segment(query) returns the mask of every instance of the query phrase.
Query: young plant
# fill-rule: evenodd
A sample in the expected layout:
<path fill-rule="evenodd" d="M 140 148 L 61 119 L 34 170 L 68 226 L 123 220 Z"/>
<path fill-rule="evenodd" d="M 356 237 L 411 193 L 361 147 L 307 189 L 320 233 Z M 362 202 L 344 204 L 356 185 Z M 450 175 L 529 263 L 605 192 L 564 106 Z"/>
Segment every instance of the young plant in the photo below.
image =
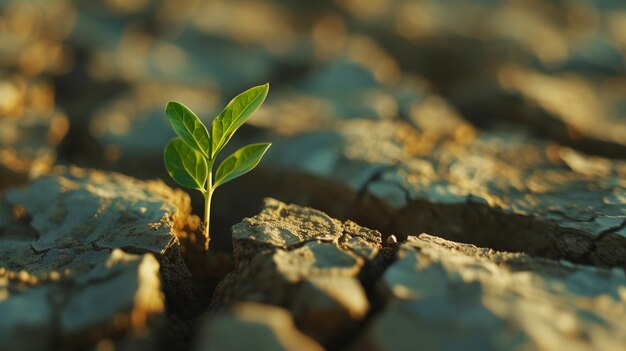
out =
<path fill-rule="evenodd" d="M 242 126 L 263 103 L 268 93 L 269 84 L 254 87 L 240 94 L 230 101 L 221 113 L 212 121 L 210 133 L 205 126 L 193 112 L 181 103 L 174 101 L 168 102 L 166 109 L 166 116 L 178 137 L 170 141 L 164 149 L 164 159 L 167 172 L 181 186 L 198 190 L 203 194 L 205 202 L 204 222 L 205 250 L 208 250 L 210 240 L 209 231 L 211 199 L 216 188 L 250 171 L 256 167 L 272 143 L 261 143 L 244 146 L 223 160 L 213 175 L 213 166 L 219 153 L 226 145 L 238 128 Z"/>

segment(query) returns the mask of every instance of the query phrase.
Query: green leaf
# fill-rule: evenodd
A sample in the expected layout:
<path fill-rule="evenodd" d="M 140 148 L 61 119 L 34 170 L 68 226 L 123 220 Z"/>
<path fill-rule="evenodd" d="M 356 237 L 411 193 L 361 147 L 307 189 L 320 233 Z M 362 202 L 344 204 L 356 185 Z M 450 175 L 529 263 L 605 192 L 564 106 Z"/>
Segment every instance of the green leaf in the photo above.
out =
<path fill-rule="evenodd" d="M 215 177 L 216 181 L 214 187 L 216 187 L 232 180 L 250 171 L 255 168 L 271 145 L 271 143 L 261 143 L 257 144 L 252 144 L 241 148 L 225 159 L 218 168 Z"/>
<path fill-rule="evenodd" d="M 179 102 L 173 101 L 169 101 L 166 107 L 166 115 L 172 127 L 176 133 L 188 146 L 201 153 L 203 156 L 208 157 L 210 152 L 211 142 L 207 129 L 197 116 L 188 108 Z"/>
<path fill-rule="evenodd" d="M 269 88 L 269 84 L 266 84 L 254 87 L 238 95 L 230 101 L 223 111 L 213 120 L 211 127 L 211 140 L 212 144 L 211 151 L 211 159 L 215 158 L 218 152 L 222 150 L 237 129 L 243 125 L 261 105 L 267 96 Z"/>
<path fill-rule="evenodd" d="M 190 147 L 179 138 L 175 138 L 168 143 L 164 151 L 164 161 L 168 174 L 180 185 L 184 187 L 195 189 L 205 192 L 204 188 L 208 174 L 208 169 L 206 160 L 201 154 Z"/>

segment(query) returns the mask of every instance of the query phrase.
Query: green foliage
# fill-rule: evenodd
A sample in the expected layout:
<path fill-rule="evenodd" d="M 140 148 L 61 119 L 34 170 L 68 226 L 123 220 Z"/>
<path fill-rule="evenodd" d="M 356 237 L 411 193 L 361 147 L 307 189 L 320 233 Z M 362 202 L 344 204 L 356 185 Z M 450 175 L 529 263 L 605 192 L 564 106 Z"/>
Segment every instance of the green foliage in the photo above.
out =
<path fill-rule="evenodd" d="M 233 135 L 252 115 L 263 103 L 268 93 L 269 84 L 254 87 L 236 96 L 212 122 L 210 135 L 205 126 L 193 112 L 181 103 L 173 101 L 168 103 L 166 107 L 166 116 L 178 137 L 168 143 L 164 151 L 164 160 L 168 174 L 181 186 L 198 190 L 202 192 L 205 198 L 205 232 L 206 242 L 205 249 L 208 249 L 209 236 L 208 232 L 210 213 L 210 201 L 214 190 L 219 186 L 239 177 L 255 168 L 272 143 L 263 143 L 248 145 L 238 150 L 224 160 L 218 168 L 214 179 L 212 169 L 215 161 L 219 153 L 226 145 Z"/>
<path fill-rule="evenodd" d="M 179 138 L 175 138 L 166 145 L 164 153 L 165 163 L 168 174 L 179 184 L 184 187 L 200 190 L 204 192 L 208 174 L 208 169 L 206 160 L 201 154 L 187 145 Z"/>
<path fill-rule="evenodd" d="M 250 171 L 256 167 L 265 153 L 271 145 L 270 143 L 260 143 L 246 146 L 238 150 L 223 161 L 218 168 L 215 177 L 215 187 L 226 183 Z"/>
<path fill-rule="evenodd" d="M 172 101 L 167 104 L 166 109 L 166 115 L 172 127 L 183 142 L 206 157 L 211 153 L 209 149 L 211 145 L 209 135 L 207 129 L 197 116 L 194 113 L 181 103 Z"/>
<path fill-rule="evenodd" d="M 265 85 L 254 87 L 240 94 L 230 101 L 223 111 L 215 118 L 211 126 L 211 142 L 212 148 L 211 157 L 214 157 L 227 143 L 238 128 L 245 123 L 260 106 L 266 98 L 270 86 L 266 84 Z"/>

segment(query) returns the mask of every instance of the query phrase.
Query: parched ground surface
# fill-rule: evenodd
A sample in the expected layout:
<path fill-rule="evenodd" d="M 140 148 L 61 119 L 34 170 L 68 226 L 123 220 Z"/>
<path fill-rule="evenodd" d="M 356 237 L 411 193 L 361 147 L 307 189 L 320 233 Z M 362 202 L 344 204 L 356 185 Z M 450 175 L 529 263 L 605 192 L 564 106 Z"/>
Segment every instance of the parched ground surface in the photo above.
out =
<path fill-rule="evenodd" d="M 421 229 L 456 240 L 511 251 L 522 251 L 535 255 L 603 265 L 622 266 L 626 263 L 626 203 L 623 196 L 626 189 L 624 174 L 626 163 L 581 154 L 571 149 L 550 144 L 520 134 L 501 132 L 479 133 L 461 141 L 445 135 L 431 145 L 423 146 L 437 136 L 428 130 L 419 132 L 404 122 L 377 122 L 362 120 L 349 120 L 331 129 L 279 140 L 266 166 L 271 174 L 280 177 L 282 172 L 300 172 L 326 183 L 335 183 L 345 187 L 346 202 L 354 201 L 356 206 L 368 207 L 363 220 L 387 232 L 405 236 Z M 353 216 L 350 206 L 344 206 L 342 216 Z M 378 218 L 368 218 L 368 213 L 379 214 Z M 285 187 L 282 191 L 288 194 L 293 190 Z"/>
<path fill-rule="evenodd" d="M 107 337 L 128 336 L 120 343 L 129 347 L 156 347 L 158 338 L 154 331 L 165 322 L 166 305 L 173 312 L 176 307 L 176 297 L 186 297 L 190 306 L 194 302 L 190 290 L 190 276 L 183 261 L 175 232 L 189 212 L 188 197 L 184 193 L 172 190 L 160 182 L 142 182 L 125 176 L 71 167 L 57 169 L 51 174 L 37 179 L 27 187 L 6 191 L 0 203 L 0 331 L 3 350 L 77 348 L 96 344 Z M 167 305 L 164 291 L 170 294 Z"/>
<path fill-rule="evenodd" d="M 626 247 L 626 8 L 621 1 L 478 1 L 446 0 L 324 1 L 214 0 L 146 1 L 8 0 L 0 2 L 0 350 L 40 349 L 151 350 L 323 350 L 470 349 L 621 350 L 626 343 L 624 322 Z M 255 172 L 219 189 L 214 199 L 211 228 L 213 253 L 202 255 L 199 217 L 204 207 L 200 195 L 172 189 L 162 164 L 163 147 L 174 135 L 162 111 L 168 100 L 180 100 L 208 123 L 237 92 L 270 81 L 268 101 L 231 141 L 233 149 L 249 142 L 270 141 L 274 144 Z"/>
<path fill-rule="evenodd" d="M 254 340 L 271 340 L 282 349 L 294 349 L 293 340 L 303 336 L 292 331 L 294 322 L 310 339 L 300 345 L 314 351 L 321 346 L 355 350 L 454 349 L 498 350 L 525 349 L 559 350 L 565 347 L 576 350 L 594 349 L 620 350 L 626 341 L 626 330 L 622 322 L 626 314 L 626 276 L 622 269 L 605 269 L 537 258 L 521 253 L 509 253 L 453 242 L 426 234 L 410 236 L 401 244 L 381 245 L 381 233 L 347 222 L 341 222 L 319 211 L 268 199 L 262 212 L 232 227 L 237 268 L 222 281 L 215 294 L 213 304 L 220 311 L 208 317 L 200 335 L 197 349 L 240 349 Z M 277 317 L 255 318 L 255 311 Z"/>

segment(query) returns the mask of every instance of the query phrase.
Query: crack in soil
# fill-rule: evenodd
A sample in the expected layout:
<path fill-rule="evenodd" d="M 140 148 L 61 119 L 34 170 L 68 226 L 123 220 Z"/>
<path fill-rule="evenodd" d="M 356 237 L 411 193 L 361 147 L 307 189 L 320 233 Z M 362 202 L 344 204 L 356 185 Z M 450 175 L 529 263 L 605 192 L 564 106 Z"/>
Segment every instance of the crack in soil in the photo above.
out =
<path fill-rule="evenodd" d="M 595 238 L 594 241 L 599 241 L 603 239 L 603 238 L 620 230 L 626 228 L 626 221 L 625 219 L 622 223 L 616 226 L 612 227 L 600 232 Z"/>
<path fill-rule="evenodd" d="M 230 225 L 257 214 L 265 197 L 273 197 L 283 201 L 318 209 L 343 222 L 349 219 L 364 227 L 381 232 L 383 245 L 393 233 L 402 242 L 409 235 L 416 235 L 426 232 L 446 239 L 501 251 L 523 252 L 531 256 L 599 266 L 626 267 L 626 253 L 611 251 L 598 245 L 608 239 L 616 240 L 619 246 L 626 248 L 626 239 L 614 233 L 626 227 L 626 220 L 619 225 L 602 231 L 596 236 L 583 231 L 565 227 L 530 216 L 503 212 L 474 199 L 470 194 L 464 203 L 448 204 L 439 204 L 423 200 L 410 200 L 401 208 L 393 208 L 380 199 L 368 193 L 368 187 L 382 178 L 386 172 L 396 166 L 392 165 L 377 170 L 356 190 L 335 181 L 297 172 L 273 172 L 262 168 L 258 170 L 256 180 L 241 179 L 238 187 L 228 187 L 218 194 L 221 214 L 215 216 L 217 229 L 212 233 L 225 233 Z M 329 349 L 339 349 L 348 345 L 370 322 L 384 308 L 386 301 L 376 288 L 376 284 L 389 266 L 395 262 L 398 245 L 384 247 L 372 260 L 367 260 L 357 277 L 366 294 L 372 308 L 357 327 L 329 345 Z M 211 288 L 206 285 L 201 289 L 205 295 L 212 296 L 220 277 Z M 282 249 L 292 250 L 319 239 L 311 239 Z M 233 252 L 228 245 L 224 244 L 216 250 Z M 195 324 L 191 324 L 193 329 L 185 331 L 188 336 L 195 335 Z M 614 255 L 609 259 L 601 259 L 607 255 Z M 237 200 L 246 197 L 245 203 Z M 320 241 L 331 242 L 339 239 Z M 201 312 L 194 315 L 199 318 Z M 593 221 L 593 217 L 585 220 Z"/>
<path fill-rule="evenodd" d="M 557 260 L 563 259 L 582 264 L 605 266 L 608 261 L 611 266 L 626 267 L 626 254 L 622 255 L 620 251 L 611 251 L 602 249 L 593 256 L 585 255 L 592 248 L 592 244 L 623 228 L 626 223 L 605 230 L 596 236 L 591 233 L 562 226 L 557 223 L 539 219 L 533 216 L 505 212 L 478 201 L 471 201 L 471 195 L 465 203 L 446 204 L 416 199 L 410 201 L 400 208 L 393 208 L 382 200 L 366 192 L 367 187 L 381 177 L 391 166 L 375 171 L 360 188 L 355 190 L 340 182 L 298 172 L 293 172 L 259 169 L 255 180 L 240 180 L 237 188 L 229 188 L 222 192 L 222 219 L 235 223 L 243 217 L 254 215 L 261 206 L 263 197 L 273 197 L 282 201 L 319 209 L 342 221 L 349 219 L 365 227 L 377 230 L 383 234 L 383 243 L 389 235 L 395 234 L 401 241 L 409 235 L 416 235 L 424 232 L 439 236 L 445 239 L 501 251 L 523 252 L 532 256 Z M 615 236 L 616 243 L 626 249 L 626 238 Z M 248 199 L 245 204 L 228 199 L 240 199 L 244 197 Z M 597 260 L 602 255 L 606 256 L 604 260 Z"/>

